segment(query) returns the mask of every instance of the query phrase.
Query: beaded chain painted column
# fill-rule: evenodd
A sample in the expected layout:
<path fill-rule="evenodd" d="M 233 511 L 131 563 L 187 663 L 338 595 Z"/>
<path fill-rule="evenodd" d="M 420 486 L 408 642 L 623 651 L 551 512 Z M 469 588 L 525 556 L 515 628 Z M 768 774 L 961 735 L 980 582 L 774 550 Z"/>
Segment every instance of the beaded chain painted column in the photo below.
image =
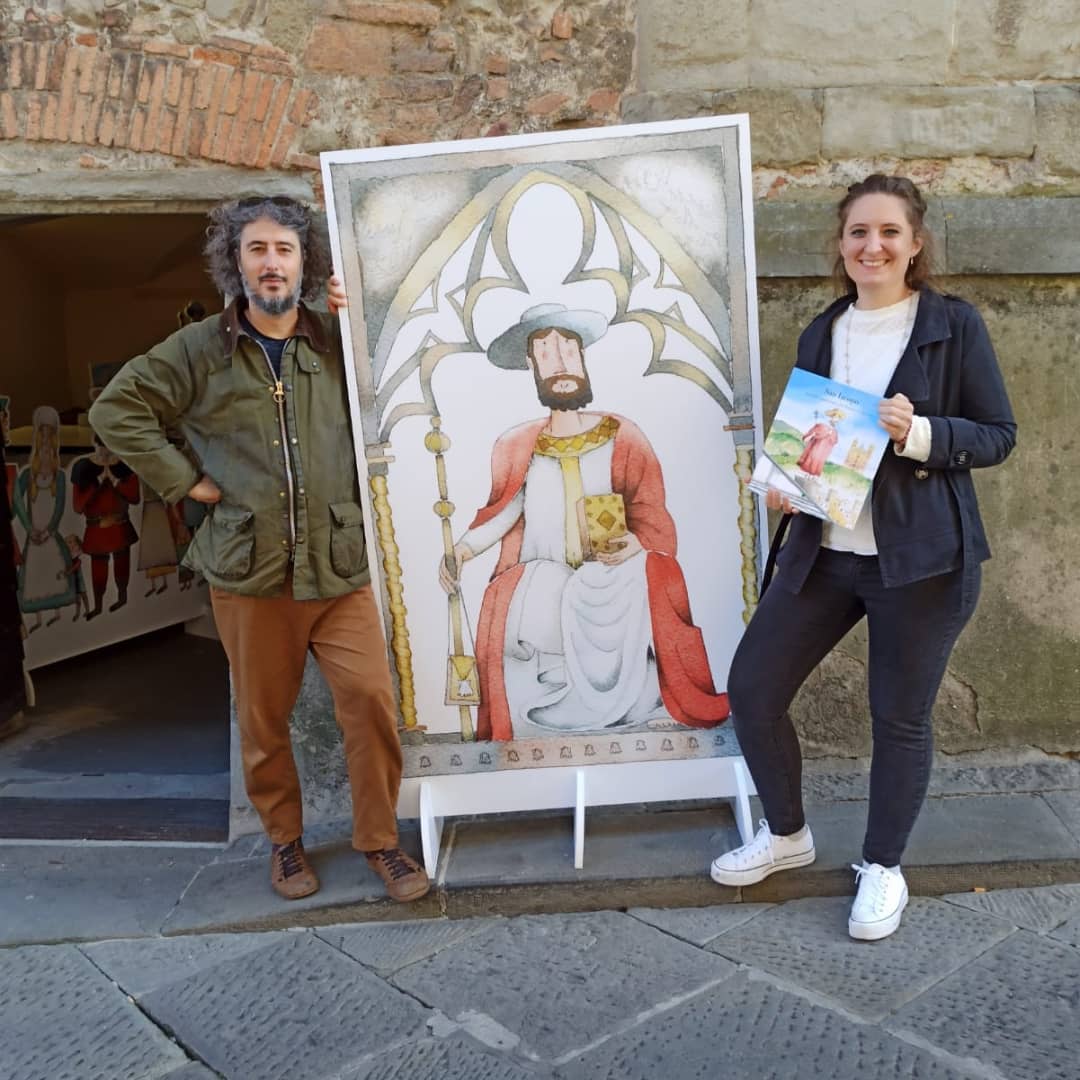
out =
<path fill-rule="evenodd" d="M 391 646 L 398 675 L 400 708 L 405 728 L 410 731 L 418 729 L 411 649 L 406 621 L 407 612 L 403 597 L 402 574 L 388 494 L 387 476 L 375 473 L 370 479 L 378 538 L 381 549 L 391 616 Z"/>
<path fill-rule="evenodd" d="M 748 623 L 756 608 L 758 597 L 757 555 L 756 499 L 748 484 L 753 469 L 753 448 L 749 446 L 737 446 L 734 470 L 739 482 L 739 515 L 740 551 L 742 558 L 742 589 L 744 605 L 743 617 L 744 623 Z"/>

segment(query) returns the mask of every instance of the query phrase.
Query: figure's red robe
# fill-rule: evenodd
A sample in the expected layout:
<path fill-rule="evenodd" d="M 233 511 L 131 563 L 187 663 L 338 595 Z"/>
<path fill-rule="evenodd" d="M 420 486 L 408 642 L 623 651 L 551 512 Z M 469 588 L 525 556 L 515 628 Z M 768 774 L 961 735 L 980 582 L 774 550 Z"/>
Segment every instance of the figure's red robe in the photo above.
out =
<path fill-rule="evenodd" d="M 728 696 L 715 690 L 701 631 L 693 625 L 685 579 L 676 558 L 676 526 L 667 511 L 660 463 L 643 433 L 632 422 L 617 416 L 619 427 L 613 446 L 611 491 L 623 495 L 628 530 L 635 535 L 646 552 L 646 578 L 661 698 L 672 719 L 689 726 L 707 728 L 721 723 L 729 715 Z M 503 536 L 498 564 L 485 593 L 476 635 L 476 648 L 481 701 L 478 712 L 477 738 L 509 741 L 513 736 L 504 678 L 504 642 L 511 599 L 525 569 L 520 557 L 525 525 L 523 517 Z M 538 436 L 549 421 L 545 417 L 511 429 L 499 438 L 492 453 L 492 489 L 488 504 L 480 510 L 470 528 L 479 527 L 497 515 L 523 487 Z"/>
<path fill-rule="evenodd" d="M 803 436 L 805 448 L 797 462 L 797 466 L 812 476 L 821 476 L 826 463 L 839 438 L 837 429 L 831 424 L 817 422 Z"/>

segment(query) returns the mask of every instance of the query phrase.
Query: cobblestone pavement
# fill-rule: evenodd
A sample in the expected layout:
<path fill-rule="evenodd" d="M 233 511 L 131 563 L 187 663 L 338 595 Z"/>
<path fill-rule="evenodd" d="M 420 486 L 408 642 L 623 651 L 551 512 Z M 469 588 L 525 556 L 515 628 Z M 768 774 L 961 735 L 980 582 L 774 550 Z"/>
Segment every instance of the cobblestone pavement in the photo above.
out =
<path fill-rule="evenodd" d="M 1080 885 L 912 899 L 899 933 L 880 943 L 856 943 L 846 936 L 846 898 L 810 898 L 778 904 L 728 904 L 705 908 L 356 924 L 288 931 L 147 938 L 0 949 L 0 1075 L 7 1080 L 208 1080 L 304 1080 L 689 1080 L 693 1078 L 1016 1078 L 1075 1080 L 1080 1076 Z"/>

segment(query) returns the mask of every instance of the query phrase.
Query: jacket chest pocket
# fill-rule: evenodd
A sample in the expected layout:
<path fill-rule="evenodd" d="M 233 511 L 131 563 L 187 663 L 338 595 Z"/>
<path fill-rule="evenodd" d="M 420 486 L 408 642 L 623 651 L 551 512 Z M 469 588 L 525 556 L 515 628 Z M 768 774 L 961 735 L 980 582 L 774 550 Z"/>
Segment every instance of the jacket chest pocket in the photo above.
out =
<path fill-rule="evenodd" d="M 349 578 L 361 573 L 365 567 L 365 542 L 361 506 L 355 502 L 350 501 L 330 504 L 331 525 L 330 546 L 331 565 L 335 573 L 340 577 Z"/>
<path fill-rule="evenodd" d="M 208 518 L 205 528 L 206 535 L 205 560 L 207 569 L 222 579 L 235 580 L 242 579 L 250 573 L 254 559 L 254 513 L 250 510 L 225 506 L 218 504 Z"/>
<path fill-rule="evenodd" d="M 322 357 L 318 354 L 302 348 L 297 350 L 295 356 L 296 366 L 298 370 L 309 375 L 318 375 L 322 373 L 323 369 Z"/>

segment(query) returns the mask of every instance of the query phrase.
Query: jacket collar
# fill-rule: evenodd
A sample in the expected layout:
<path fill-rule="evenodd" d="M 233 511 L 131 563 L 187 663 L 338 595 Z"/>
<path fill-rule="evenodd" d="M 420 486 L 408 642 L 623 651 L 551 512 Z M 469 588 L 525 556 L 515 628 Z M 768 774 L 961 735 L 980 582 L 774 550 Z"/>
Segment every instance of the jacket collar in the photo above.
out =
<path fill-rule="evenodd" d="M 222 315 L 221 330 L 225 355 L 230 358 L 235 352 L 239 338 L 243 331 L 240 315 L 248 307 L 246 298 L 237 297 L 227 307 Z M 298 321 L 293 337 L 305 337 L 315 352 L 324 353 L 328 351 L 328 343 L 318 322 L 302 302 L 298 306 Z"/>
<path fill-rule="evenodd" d="M 920 298 L 912 333 L 885 393 L 887 397 L 901 392 L 913 402 L 926 400 L 930 394 L 925 355 L 920 352 L 921 347 L 933 343 L 948 340 L 951 335 L 944 298 L 934 290 L 924 286 L 920 291 Z M 832 329 L 835 319 L 854 302 L 855 297 L 849 294 L 835 301 L 808 328 L 804 346 L 805 352 L 799 359 L 799 366 L 824 376 L 829 376 L 832 356 Z"/>

